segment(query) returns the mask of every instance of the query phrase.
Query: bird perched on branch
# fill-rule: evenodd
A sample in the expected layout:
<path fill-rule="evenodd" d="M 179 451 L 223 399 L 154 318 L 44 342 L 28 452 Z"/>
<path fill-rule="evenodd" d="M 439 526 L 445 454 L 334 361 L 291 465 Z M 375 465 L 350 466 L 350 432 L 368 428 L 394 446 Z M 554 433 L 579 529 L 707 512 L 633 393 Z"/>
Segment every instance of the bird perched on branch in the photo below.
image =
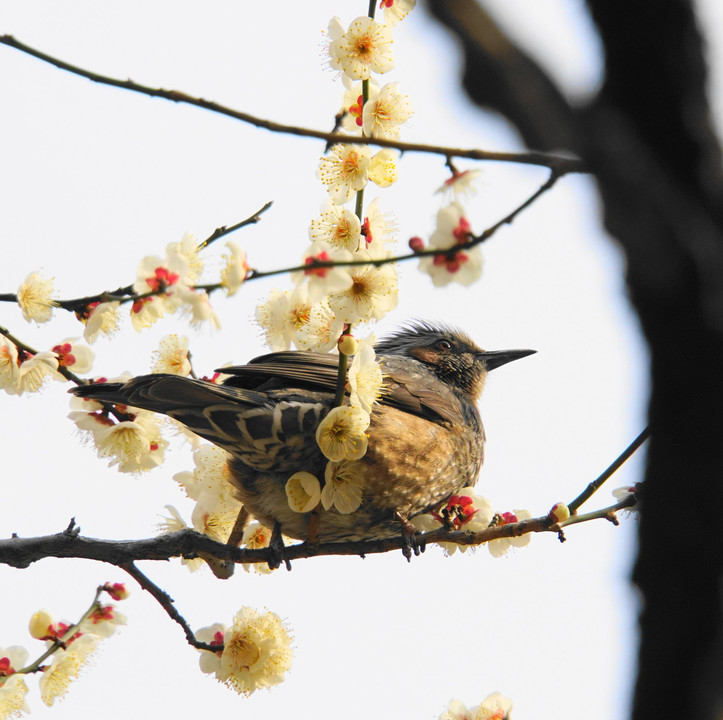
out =
<path fill-rule="evenodd" d="M 490 370 L 536 352 L 532 350 L 483 351 L 464 333 L 442 326 L 415 323 L 380 342 L 374 347 L 384 375 L 384 391 L 371 413 L 367 450 L 353 468 L 363 487 L 361 505 L 351 513 L 341 513 L 334 507 L 303 513 L 291 510 L 285 489 L 289 477 L 301 470 L 323 479 L 327 461 L 314 438 L 318 424 L 333 407 L 338 373 L 338 355 L 303 352 L 278 352 L 255 358 L 248 365 L 220 369 L 231 376 L 222 384 L 165 374 L 144 375 L 123 383 L 91 384 L 72 389 L 74 394 L 103 402 L 126 405 L 166 414 L 230 453 L 229 466 L 238 497 L 252 516 L 290 537 L 323 542 L 369 540 L 398 536 L 402 524 L 417 515 L 438 509 L 448 498 L 466 486 L 474 485 L 484 456 L 484 430 L 476 405 Z"/>

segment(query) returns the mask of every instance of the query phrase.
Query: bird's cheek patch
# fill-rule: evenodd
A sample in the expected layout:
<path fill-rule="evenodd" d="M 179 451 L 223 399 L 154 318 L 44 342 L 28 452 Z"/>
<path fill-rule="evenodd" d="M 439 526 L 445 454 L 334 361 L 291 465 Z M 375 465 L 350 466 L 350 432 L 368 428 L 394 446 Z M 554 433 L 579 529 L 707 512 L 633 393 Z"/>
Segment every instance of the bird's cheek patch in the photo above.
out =
<path fill-rule="evenodd" d="M 409 351 L 411 355 L 420 361 L 426 364 L 436 364 L 438 360 L 438 353 L 434 350 L 429 348 L 425 348 L 414 348 Z"/>

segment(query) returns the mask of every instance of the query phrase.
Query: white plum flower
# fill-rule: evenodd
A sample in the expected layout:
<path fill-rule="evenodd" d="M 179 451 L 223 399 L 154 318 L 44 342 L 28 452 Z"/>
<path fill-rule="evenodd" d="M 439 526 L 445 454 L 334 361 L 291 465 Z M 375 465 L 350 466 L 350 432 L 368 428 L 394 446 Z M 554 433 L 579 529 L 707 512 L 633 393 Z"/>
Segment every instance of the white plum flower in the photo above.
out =
<path fill-rule="evenodd" d="M 338 462 L 328 461 L 325 471 L 325 484 L 321 492 L 321 503 L 325 510 L 335 507 L 340 514 L 349 514 L 358 509 L 362 502 L 364 486 L 364 470 L 362 465 L 356 461 L 342 460 Z"/>
<path fill-rule="evenodd" d="M 154 352 L 155 359 L 151 371 L 153 373 L 163 373 L 172 374 L 185 377 L 191 373 L 191 364 L 189 359 L 188 338 L 185 336 L 179 336 L 176 334 L 170 334 L 161 339 L 158 350 Z"/>
<path fill-rule="evenodd" d="M 23 646 L 11 646 L 9 647 L 0 647 L 0 718 L 7 718 L 18 717 L 23 713 L 28 713 L 29 709 L 25 700 L 28 688 L 25 682 L 25 675 L 20 673 L 27 663 L 28 653 Z"/>
<path fill-rule="evenodd" d="M 375 183 L 378 187 L 385 188 L 391 186 L 398 178 L 398 170 L 396 162 L 399 156 L 399 152 L 389 149 L 383 149 L 376 153 L 370 160 L 368 176 L 371 181 Z"/>
<path fill-rule="evenodd" d="M 387 26 L 392 26 L 406 17 L 409 12 L 416 6 L 416 0 L 381 0 L 380 6 L 384 11 L 384 21 Z"/>
<path fill-rule="evenodd" d="M 352 283 L 346 290 L 330 295 L 329 304 L 335 315 L 348 324 L 355 324 L 363 321 L 378 320 L 396 307 L 398 300 L 397 270 L 393 263 L 387 263 L 380 266 L 368 265 L 355 266 L 348 268 Z"/>
<path fill-rule="evenodd" d="M 212 644 L 223 644 L 223 650 L 218 653 L 201 650 L 201 671 L 208 673 L 213 673 L 219 681 L 243 695 L 249 695 L 258 689 L 279 684 L 290 668 L 292 659 L 291 638 L 281 619 L 274 612 L 261 613 L 249 607 L 243 607 L 236 615 L 232 626 L 228 628 L 218 624 L 199 630 L 196 637 Z"/>
<path fill-rule="evenodd" d="M 331 294 L 348 290 L 352 284 L 351 268 L 332 265 L 319 267 L 313 267 L 318 263 L 331 263 L 346 262 L 352 260 L 352 254 L 345 250 L 328 248 L 318 243 L 312 243 L 304 254 L 301 264 L 307 266 L 307 269 L 293 273 L 292 278 L 296 285 L 306 283 L 308 301 L 312 304 Z"/>
<path fill-rule="evenodd" d="M 316 440 L 323 454 L 330 460 L 336 461 L 345 460 L 356 460 L 360 458 L 367 452 L 368 438 L 365 433 L 370 423 L 370 416 L 360 408 L 349 406 L 334 407 L 318 426 L 316 433 Z"/>
<path fill-rule="evenodd" d="M 56 304 L 53 299 L 54 287 L 53 278 L 44 278 L 37 272 L 32 272 L 25 279 L 18 289 L 17 294 L 17 301 L 25 320 L 40 323 L 48 322 L 52 316 L 53 308 Z"/>
<path fill-rule="evenodd" d="M 495 557 L 500 557 L 507 553 L 513 547 L 523 547 L 529 544 L 531 539 L 530 533 L 521 536 L 501 538 L 489 541 L 487 545 L 489 552 Z M 516 509 L 512 512 L 505 512 L 496 514 L 493 519 L 496 526 L 514 523 L 531 518 L 532 516 L 528 510 Z"/>
<path fill-rule="evenodd" d="M 371 415 L 373 406 L 381 396 L 384 382 L 382 369 L 377 361 L 373 346 L 375 339 L 373 335 L 361 341 L 348 372 L 348 380 L 350 388 L 350 404 L 360 408 Z"/>
<path fill-rule="evenodd" d="M 170 297 L 178 300 L 180 306 L 181 312 L 187 316 L 192 327 L 199 330 L 206 323 L 210 324 L 212 328 L 216 330 L 220 328 L 220 321 L 211 304 L 208 293 L 204 290 L 199 290 L 193 289 L 184 285 L 176 285 L 170 292 Z"/>
<path fill-rule="evenodd" d="M 460 204 L 454 202 L 439 211 L 437 217 L 437 226 L 429 241 L 429 250 L 448 250 L 448 252 L 422 258 L 418 269 L 429 274 L 435 286 L 442 286 L 454 281 L 464 285 L 469 285 L 480 277 L 482 270 L 482 256 L 479 246 L 457 250 L 454 246 L 466 244 L 473 236 L 469 223 Z"/>
<path fill-rule="evenodd" d="M 321 494 L 321 489 L 319 481 L 313 474 L 305 471 L 300 471 L 293 474 L 287 481 L 285 488 L 289 506 L 294 512 L 301 513 L 306 513 L 311 511 L 318 505 Z"/>
<path fill-rule="evenodd" d="M 52 706 L 55 700 L 63 697 L 67 692 L 72 681 L 76 679 L 86 664 L 90 656 L 96 649 L 101 639 L 98 635 L 90 634 L 84 634 L 76 639 L 65 648 L 58 650 L 53 656 L 53 660 L 44 670 L 39 682 L 41 698 L 46 705 Z"/>
<path fill-rule="evenodd" d="M 221 284 L 226 290 L 228 296 L 233 296 L 240 288 L 244 282 L 250 269 L 246 258 L 246 254 L 234 241 L 228 241 L 225 246 L 229 249 L 229 253 L 225 257 L 226 263 L 224 267 L 221 271 Z"/>
<path fill-rule="evenodd" d="M 292 291 L 272 290 L 268 300 L 257 307 L 256 314 L 257 321 L 264 331 L 267 344 L 275 351 L 288 350 L 292 342 L 298 349 L 322 352 L 327 352 L 334 347 L 342 329 L 343 322 L 336 318 L 330 308 L 326 297 L 312 304 L 309 299 L 309 283 L 302 282 Z"/>
<path fill-rule="evenodd" d="M 9 394 L 19 394 L 20 375 L 19 371 L 18 350 L 14 343 L 3 336 L 0 336 L 0 387 Z"/>
<path fill-rule="evenodd" d="M 334 203 L 330 199 L 324 206 L 320 217 L 311 221 L 310 238 L 313 243 L 320 243 L 327 247 L 346 250 L 353 253 L 360 249 L 361 243 L 361 224 L 359 219 L 351 209 Z"/>
<path fill-rule="evenodd" d="M 339 68 L 352 79 L 365 80 L 370 78 L 371 72 L 385 73 L 394 68 L 392 52 L 393 37 L 390 28 L 366 16 L 361 16 L 352 21 L 344 35 L 338 36 L 338 26 L 334 30 L 330 29 L 333 39 L 329 47 L 332 67 Z"/>
<path fill-rule="evenodd" d="M 60 367 L 65 367 L 70 371 L 77 374 L 82 374 L 90 372 L 95 355 L 91 348 L 80 343 L 78 338 L 66 338 L 57 345 L 52 348 L 52 352 L 56 355 L 56 359 Z"/>
<path fill-rule="evenodd" d="M 372 100 L 371 96 L 363 108 L 363 129 L 366 136 L 387 139 L 394 139 L 399 136 L 400 126 L 406 122 L 414 113 L 412 105 L 407 95 L 400 93 L 398 83 L 390 83 L 383 86 Z"/>
<path fill-rule="evenodd" d="M 362 227 L 362 232 L 366 245 L 366 250 L 372 258 L 382 258 L 387 256 L 388 252 L 386 245 L 395 242 L 394 235 L 397 229 L 397 223 L 391 218 L 389 213 L 383 213 L 379 210 L 377 197 L 368 206 Z"/>
<path fill-rule="evenodd" d="M 25 358 L 21 363 L 18 370 L 17 394 L 38 392 L 49 378 L 66 383 L 66 379 L 58 370 L 58 360 L 53 352 L 43 351 L 32 355 L 25 353 Z"/>
<path fill-rule="evenodd" d="M 337 144 L 332 146 L 328 154 L 322 157 L 319 162 L 318 173 L 319 178 L 326 187 L 333 202 L 337 204 L 343 204 L 351 200 L 355 193 L 363 189 L 367 185 L 371 160 L 369 146 L 346 144 Z"/>
<path fill-rule="evenodd" d="M 362 82 L 354 82 L 347 76 L 343 74 L 342 79 L 345 89 L 340 112 L 344 114 L 342 121 L 342 128 L 352 134 L 360 134 L 363 123 L 363 91 Z M 372 79 L 368 79 L 368 102 L 374 99 L 379 92 L 379 85 Z"/>
<path fill-rule="evenodd" d="M 119 309 L 121 304 L 115 300 L 110 302 L 101 302 L 93 304 L 86 309 L 88 315 L 85 321 L 84 339 L 92 345 L 97 339 L 99 335 L 110 336 L 114 333 L 118 326 L 120 314 Z"/>

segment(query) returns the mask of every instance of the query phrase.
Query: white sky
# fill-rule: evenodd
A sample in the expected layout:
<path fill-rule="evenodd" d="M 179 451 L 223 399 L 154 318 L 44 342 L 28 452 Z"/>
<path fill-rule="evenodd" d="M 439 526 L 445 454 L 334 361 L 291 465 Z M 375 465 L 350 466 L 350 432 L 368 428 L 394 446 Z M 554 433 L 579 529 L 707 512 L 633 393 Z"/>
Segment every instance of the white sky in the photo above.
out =
<path fill-rule="evenodd" d="M 128 581 L 134 595 L 120 607 L 130 619 L 60 705 L 48 711 L 33 690 L 28 698 L 35 718 L 166 716 L 405 718 L 435 719 L 455 696 L 471 707 L 496 689 L 515 700 L 515 717 L 601 720 L 623 716 L 634 675 L 634 595 L 626 582 L 634 550 L 634 520 L 615 528 L 601 521 L 570 529 L 563 546 L 552 535 L 534 537 L 530 546 L 497 561 L 484 549 L 447 559 L 437 547 L 407 565 L 399 552 L 379 557 L 309 559 L 267 577 L 240 572 L 223 583 L 204 570 L 192 576 L 178 563 L 144 563 L 141 568 L 170 593 L 193 628 L 230 620 L 241 605 L 273 609 L 292 625 L 297 650 L 287 682 L 245 700 L 199 672 L 196 653 L 151 597 Z M 191 231 L 200 239 L 249 215 L 270 199 L 276 203 L 260 224 L 235 235 L 259 270 L 293 264 L 307 245 L 307 228 L 326 196 L 314 173 L 322 147 L 317 141 L 274 135 L 204 111 L 92 84 L 0 45 L 3 139 L 0 292 L 13 292 L 29 272 L 40 269 L 54 276 L 62 298 L 75 297 L 132 283 L 138 262 Z M 402 266 L 400 307 L 379 326 L 378 335 L 413 317 L 453 322 L 489 349 L 533 347 L 539 354 L 494 373 L 480 405 L 488 435 L 487 456 L 478 487 L 498 510 L 529 508 L 535 516 L 578 494 L 643 427 L 646 393 L 644 348 L 625 297 L 621 254 L 600 229 L 594 185 L 587 177 L 569 177 L 486 245 L 484 278 L 473 287 L 437 289 L 410 264 Z M 71 5 L 46 1 L 4 4 L 0 31 L 68 61 L 113 76 L 186 92 L 275 120 L 327 130 L 340 102 L 342 87 L 323 66 L 321 31 L 334 14 L 346 24 L 366 11 L 366 2 L 265 3 L 207 2 L 76 2 Z M 150 537 L 166 504 L 176 504 L 190 521 L 190 507 L 170 477 L 193 466 L 188 448 L 177 444 L 163 467 L 141 478 L 119 475 L 80 443 L 69 420 L 66 387 L 55 383 L 33 398 L 3 397 L 3 498 L 0 504 L 0 535 L 36 536 L 61 531 L 75 515 L 84 535 L 114 539 Z M 498 150 L 520 150 L 516 136 L 499 120 L 468 106 L 458 88 L 458 52 L 450 39 L 418 10 L 395 30 L 396 69 L 382 81 L 399 81 L 417 109 L 401 139 Z M 171 331 L 189 335 L 196 369 L 203 374 L 228 361 L 242 363 L 265 350 L 251 318 L 258 301 L 287 280 L 251 282 L 234 299 L 215 302 L 224 329 L 194 334 L 183 322 L 169 317 L 139 336 L 127 323 L 114 340 L 97 342 L 95 374 L 146 373 L 160 338 Z M 92 562 L 44 560 L 23 572 L 0 566 L 0 646 L 22 644 L 36 653 L 25 627 L 32 612 L 44 606 L 67 621 L 84 611 L 98 582 L 127 580 L 121 571 Z M 579 2 L 497 1 L 493 7 L 570 92 L 581 96 L 599 81 L 601 65 Z M 432 193 L 447 175 L 441 158 L 409 155 L 402 160 L 398 185 L 379 194 L 382 209 L 397 215 L 401 250 L 412 234 L 430 234 L 440 199 Z M 543 169 L 488 164 L 478 193 L 466 206 L 478 233 L 520 203 L 547 177 Z M 81 331 L 72 317 L 59 312 L 48 326 L 27 325 L 14 305 L 0 306 L 0 323 L 41 350 Z M 642 462 L 636 457 L 590 506 L 609 504 L 609 489 L 638 480 Z M 221 246 L 206 253 L 209 270 L 218 269 Z"/>

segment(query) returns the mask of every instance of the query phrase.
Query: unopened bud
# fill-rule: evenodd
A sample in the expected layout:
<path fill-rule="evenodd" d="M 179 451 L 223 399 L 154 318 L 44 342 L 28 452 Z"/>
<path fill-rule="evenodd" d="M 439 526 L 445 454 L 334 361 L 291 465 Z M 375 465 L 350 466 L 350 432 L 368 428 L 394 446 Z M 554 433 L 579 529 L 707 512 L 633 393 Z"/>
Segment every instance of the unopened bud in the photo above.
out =
<path fill-rule="evenodd" d="M 566 520 L 570 517 L 570 511 L 568 507 L 565 503 L 557 502 L 551 509 L 549 513 L 549 517 L 556 523 L 562 522 Z"/>
<path fill-rule="evenodd" d="M 130 592 L 123 583 L 106 583 L 103 588 L 114 600 L 118 601 L 126 599 L 129 596 Z"/>
<path fill-rule="evenodd" d="M 413 236 L 415 237 L 410 238 L 408 242 L 410 249 L 414 252 L 420 252 L 424 250 L 425 246 L 424 242 L 421 237 L 417 236 Z"/>
<path fill-rule="evenodd" d="M 53 619 L 49 612 L 45 610 L 38 610 L 31 618 L 29 624 L 29 632 L 32 637 L 38 639 L 43 639 L 47 637 L 51 634 L 51 626 L 53 623 Z"/>
<path fill-rule="evenodd" d="M 339 352 L 347 356 L 356 354 L 358 350 L 359 344 L 358 340 L 353 335 L 345 334 L 340 337 L 338 344 L 338 348 Z"/>

